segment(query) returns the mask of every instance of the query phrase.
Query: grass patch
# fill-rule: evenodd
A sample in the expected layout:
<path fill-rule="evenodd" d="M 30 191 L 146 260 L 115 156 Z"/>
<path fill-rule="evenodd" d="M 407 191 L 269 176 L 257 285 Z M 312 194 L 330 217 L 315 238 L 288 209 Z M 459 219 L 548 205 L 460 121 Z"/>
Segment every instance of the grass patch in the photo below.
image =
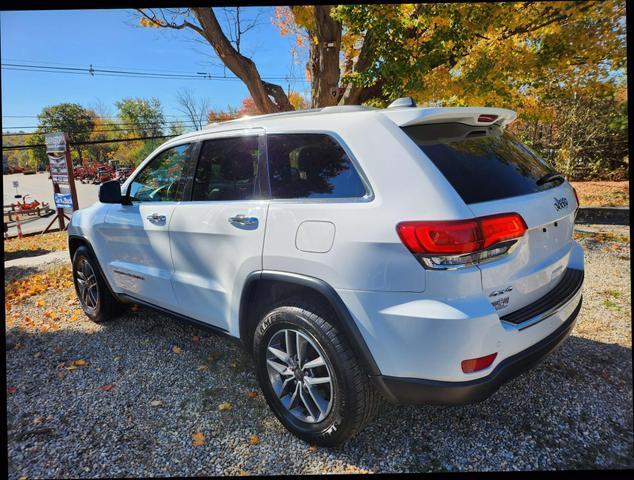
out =
<path fill-rule="evenodd" d="M 630 238 L 629 234 L 627 234 L 609 231 L 600 232 L 596 232 L 574 231 L 574 237 L 576 240 L 581 239 L 590 239 L 599 242 L 603 243 L 607 242 L 622 243 L 630 243 Z"/>
<path fill-rule="evenodd" d="M 595 182 L 571 182 L 577 192 L 581 206 L 595 206 L 599 207 L 603 206 L 624 207 L 629 207 L 629 181 L 614 182 L 606 181 L 597 181 Z"/>
<path fill-rule="evenodd" d="M 620 307 L 620 305 L 616 303 L 609 299 L 605 299 L 607 300 L 604 300 L 604 306 L 611 309 L 619 309 Z"/>
<path fill-rule="evenodd" d="M 63 232 L 53 232 L 42 235 L 38 234 L 21 238 L 23 239 L 14 238 L 4 241 L 4 261 L 19 258 L 37 256 L 56 251 L 68 250 L 67 232 Z"/>

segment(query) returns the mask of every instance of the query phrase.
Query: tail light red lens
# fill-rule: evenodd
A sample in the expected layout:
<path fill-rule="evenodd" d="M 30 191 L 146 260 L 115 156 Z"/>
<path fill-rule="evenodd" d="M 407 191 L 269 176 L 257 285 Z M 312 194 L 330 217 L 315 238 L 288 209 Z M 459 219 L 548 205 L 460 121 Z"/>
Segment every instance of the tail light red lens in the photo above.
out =
<path fill-rule="evenodd" d="M 470 253 L 482 250 L 502 241 L 518 238 L 524 235 L 527 228 L 525 222 L 518 213 L 506 213 L 504 214 L 482 217 L 470 220 L 432 222 L 422 221 L 402 222 L 397 225 L 397 233 L 407 248 L 414 254 L 454 255 Z"/>
<path fill-rule="evenodd" d="M 483 243 L 483 248 L 487 248 L 492 245 L 507 240 L 522 237 L 527 229 L 526 225 L 523 219 L 519 214 L 514 213 L 512 214 L 504 214 L 480 218 L 479 223 L 482 231 Z"/>
<path fill-rule="evenodd" d="M 488 368 L 494 361 L 497 356 L 497 352 L 489 355 L 477 358 L 464 360 L 461 363 L 461 368 L 464 373 L 471 373 Z"/>

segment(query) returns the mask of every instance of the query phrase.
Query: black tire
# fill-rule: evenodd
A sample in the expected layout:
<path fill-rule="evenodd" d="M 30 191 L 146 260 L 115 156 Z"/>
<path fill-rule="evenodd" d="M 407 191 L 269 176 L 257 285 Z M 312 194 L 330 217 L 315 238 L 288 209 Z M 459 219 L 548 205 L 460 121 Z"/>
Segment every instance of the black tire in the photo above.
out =
<path fill-rule="evenodd" d="M 78 247 L 73 257 L 72 265 L 73 279 L 75 290 L 83 310 L 86 315 L 92 320 L 97 323 L 105 322 L 113 319 L 119 315 L 124 309 L 124 305 L 117 301 L 110 291 L 101 274 L 97 263 L 88 247 L 82 245 Z M 86 301 L 82 298 L 81 283 L 82 270 L 84 266 L 84 262 L 87 262 L 95 276 L 96 284 L 96 294 L 89 294 L 88 301 Z M 94 307 L 89 305 L 95 298 Z"/>
<path fill-rule="evenodd" d="M 253 347 L 257 378 L 266 399 L 273 412 L 289 431 L 306 442 L 317 445 L 331 447 L 338 446 L 358 433 L 370 422 L 377 412 L 380 398 L 344 336 L 339 332 L 332 320 L 332 313 L 317 303 L 304 299 L 300 296 L 289 299 L 275 305 L 262 318 L 255 329 Z M 329 411 L 321 420 L 313 418 L 313 423 L 302 421 L 286 408 L 276 393 L 269 377 L 269 369 L 267 365 L 267 355 L 269 343 L 276 333 L 288 329 L 298 331 L 320 349 L 332 380 L 328 388 L 330 395 Z M 308 408 L 300 406 L 306 413 Z"/>

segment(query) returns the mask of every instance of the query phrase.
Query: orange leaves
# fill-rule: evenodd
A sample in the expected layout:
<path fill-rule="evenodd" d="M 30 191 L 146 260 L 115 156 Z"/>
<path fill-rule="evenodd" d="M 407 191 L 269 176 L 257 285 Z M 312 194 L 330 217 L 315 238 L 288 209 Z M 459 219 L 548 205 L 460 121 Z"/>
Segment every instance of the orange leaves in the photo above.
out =
<path fill-rule="evenodd" d="M 27 298 L 44 293 L 50 290 L 61 290 L 72 286 L 72 275 L 69 266 L 65 265 L 60 267 L 54 268 L 44 273 L 32 275 L 23 279 L 10 282 L 5 286 L 5 296 L 6 300 L 5 307 L 20 303 Z M 39 307 L 46 305 L 42 299 L 38 299 L 36 305 Z"/>
<path fill-rule="evenodd" d="M 106 392 L 112 390 L 114 386 L 113 384 L 105 384 L 101 386 L 100 385 L 99 390 Z"/>
<path fill-rule="evenodd" d="M 200 336 L 196 335 L 193 335 L 192 337 L 192 341 L 196 343 L 200 342 Z"/>
<path fill-rule="evenodd" d="M 254 446 L 259 444 L 260 442 L 260 438 L 256 435 L 251 435 L 249 439 L 249 443 Z"/>
<path fill-rule="evenodd" d="M 201 432 L 197 432 L 193 434 L 192 435 L 192 445 L 195 446 L 203 446 L 205 443 L 205 435 Z"/>
<path fill-rule="evenodd" d="M 69 371 L 73 371 L 86 366 L 89 364 L 84 360 L 82 359 L 77 359 L 72 362 L 69 366 L 65 367 L 64 367 L 64 363 L 60 364 L 61 368 L 65 368 L 65 369 Z"/>
<path fill-rule="evenodd" d="M 144 27 L 155 28 L 160 28 L 163 26 L 160 21 L 154 17 L 150 19 L 144 16 L 143 15 L 140 19 L 139 24 Z"/>
<path fill-rule="evenodd" d="M 257 392 L 255 391 L 251 391 L 247 392 L 247 397 L 251 399 L 253 399 L 257 397 Z"/>
<path fill-rule="evenodd" d="M 175 345 L 175 346 L 172 347 L 172 351 L 177 354 L 179 354 L 183 352 L 182 348 L 179 348 L 181 347 Z"/>

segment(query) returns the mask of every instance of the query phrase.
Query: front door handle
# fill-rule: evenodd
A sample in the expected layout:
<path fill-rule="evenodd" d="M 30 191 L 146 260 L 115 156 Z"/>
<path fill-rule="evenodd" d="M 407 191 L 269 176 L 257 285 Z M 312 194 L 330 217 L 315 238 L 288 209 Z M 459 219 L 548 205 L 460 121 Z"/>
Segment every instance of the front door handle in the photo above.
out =
<path fill-rule="evenodd" d="M 165 224 L 166 220 L 166 216 L 164 215 L 159 215 L 158 213 L 154 213 L 146 217 L 151 223 L 160 225 Z"/>
<path fill-rule="evenodd" d="M 239 214 L 228 218 L 229 223 L 236 225 L 245 226 L 257 225 L 258 221 L 257 217 L 249 217 L 243 214 Z"/>

